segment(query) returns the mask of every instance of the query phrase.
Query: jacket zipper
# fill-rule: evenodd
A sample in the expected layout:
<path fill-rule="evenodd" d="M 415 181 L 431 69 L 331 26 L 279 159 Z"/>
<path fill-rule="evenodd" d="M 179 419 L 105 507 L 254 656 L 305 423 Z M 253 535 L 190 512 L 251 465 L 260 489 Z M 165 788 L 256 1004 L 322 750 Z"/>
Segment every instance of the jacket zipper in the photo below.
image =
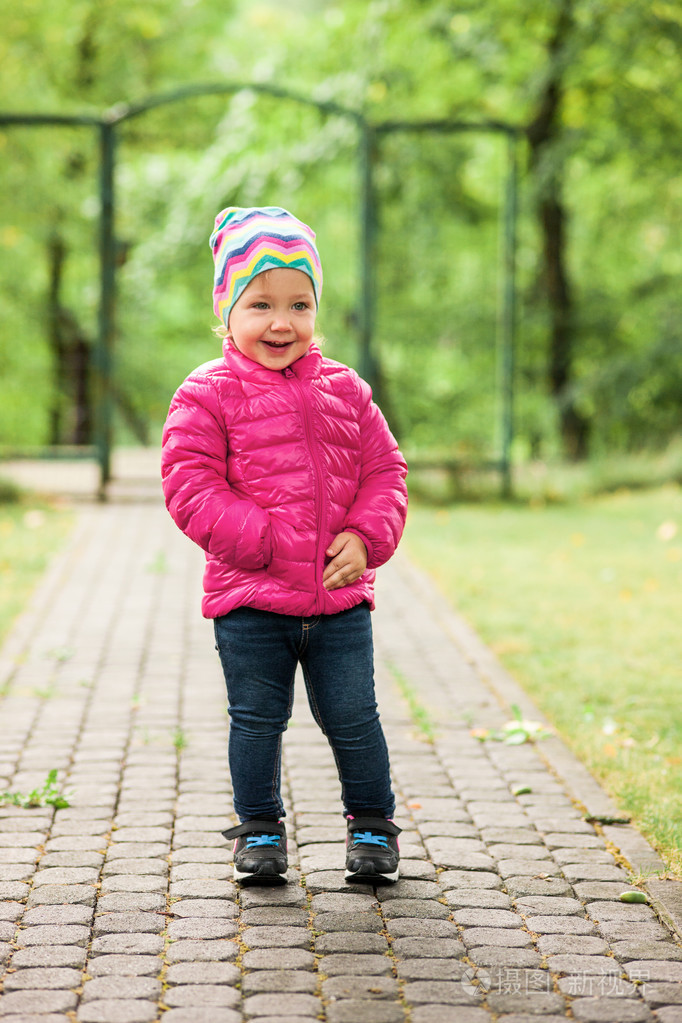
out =
<path fill-rule="evenodd" d="M 283 372 L 286 378 L 292 380 L 298 393 L 300 406 L 303 414 L 304 429 L 313 466 L 315 485 L 315 506 L 318 537 L 316 551 L 315 574 L 316 587 L 315 604 L 315 614 L 322 613 L 322 603 L 319 597 L 322 586 L 322 571 L 324 546 L 323 541 L 324 508 L 325 504 L 323 481 L 324 476 L 317 452 L 317 443 L 314 430 L 311 413 L 303 385 L 291 368 L 287 367 Z"/>

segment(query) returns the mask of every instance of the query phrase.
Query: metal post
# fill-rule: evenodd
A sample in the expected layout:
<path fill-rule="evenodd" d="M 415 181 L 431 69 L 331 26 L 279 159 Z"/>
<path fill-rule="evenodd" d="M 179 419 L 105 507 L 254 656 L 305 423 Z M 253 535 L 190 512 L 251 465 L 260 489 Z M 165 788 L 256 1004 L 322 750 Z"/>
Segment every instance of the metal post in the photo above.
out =
<path fill-rule="evenodd" d="M 112 401 L 111 381 L 115 302 L 114 184 L 115 140 L 115 124 L 103 120 L 100 124 L 100 224 L 99 250 L 100 268 L 100 293 L 98 335 L 94 355 L 94 390 L 96 402 L 95 410 L 96 418 L 95 437 L 100 474 L 99 489 L 99 500 L 106 499 L 106 487 L 111 477 Z"/>
<path fill-rule="evenodd" d="M 510 131 L 507 135 L 507 171 L 504 202 L 504 228 L 502 260 L 503 276 L 502 301 L 500 326 L 501 356 L 501 391 L 502 395 L 501 416 L 501 458 L 502 496 L 507 499 L 511 497 L 513 488 L 512 473 L 512 446 L 514 430 L 514 383 L 516 316 L 516 257 L 517 235 L 518 182 L 517 139 L 515 133 Z"/>
<path fill-rule="evenodd" d="M 377 384 L 376 366 L 372 347 L 376 304 L 376 278 L 375 274 L 376 252 L 375 244 L 376 232 L 376 201 L 373 176 L 373 166 L 375 151 L 375 133 L 369 125 L 364 122 L 360 124 L 359 153 L 361 234 L 360 238 L 359 287 L 360 306 L 358 311 L 359 321 L 359 372 L 374 390 Z"/>

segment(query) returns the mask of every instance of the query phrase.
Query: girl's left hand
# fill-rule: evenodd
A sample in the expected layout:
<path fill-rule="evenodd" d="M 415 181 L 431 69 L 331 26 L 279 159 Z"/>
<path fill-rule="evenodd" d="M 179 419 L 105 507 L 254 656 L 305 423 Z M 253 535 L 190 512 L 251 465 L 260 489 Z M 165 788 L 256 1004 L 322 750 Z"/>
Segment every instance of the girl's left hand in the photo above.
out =
<path fill-rule="evenodd" d="M 326 551 L 326 555 L 332 559 L 325 568 L 323 575 L 323 584 L 325 589 L 330 590 L 341 588 L 354 582 L 363 574 L 367 565 L 367 550 L 360 537 L 353 533 L 343 532 L 336 536 Z"/>

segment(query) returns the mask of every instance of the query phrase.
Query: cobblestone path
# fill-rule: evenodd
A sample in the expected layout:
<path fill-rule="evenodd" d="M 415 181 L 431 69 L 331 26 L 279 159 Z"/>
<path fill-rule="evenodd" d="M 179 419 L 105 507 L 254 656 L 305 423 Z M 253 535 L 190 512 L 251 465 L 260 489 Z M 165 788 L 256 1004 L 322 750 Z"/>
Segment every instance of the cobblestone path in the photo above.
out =
<path fill-rule="evenodd" d="M 327 746 L 300 697 L 285 742 L 285 783 L 291 858 L 290 883 L 284 888 L 239 890 L 231 880 L 231 850 L 219 833 L 233 821 L 226 753 L 227 725 L 224 690 L 210 625 L 199 617 L 202 554 L 175 530 L 158 500 L 82 507 L 74 537 L 51 569 L 0 655 L 0 789 L 30 791 L 56 767 L 74 796 L 64 809 L 0 806 L 0 1022 L 5 1023 L 243 1023 L 469 1023 L 582 1020 L 591 1023 L 682 1023 L 681 884 L 653 879 L 647 886 L 649 905 L 620 902 L 631 872 L 661 868 L 652 851 L 632 827 L 587 823 L 584 815 L 618 815 L 605 795 L 557 739 L 518 746 L 476 740 L 470 730 L 501 726 L 516 701 L 528 716 L 539 714 L 457 616 L 445 609 L 430 585 L 401 555 L 381 571 L 375 625 L 379 695 L 399 801 L 403 863 L 399 885 L 385 889 L 351 888 L 342 881 L 344 831 L 335 769 Z"/>

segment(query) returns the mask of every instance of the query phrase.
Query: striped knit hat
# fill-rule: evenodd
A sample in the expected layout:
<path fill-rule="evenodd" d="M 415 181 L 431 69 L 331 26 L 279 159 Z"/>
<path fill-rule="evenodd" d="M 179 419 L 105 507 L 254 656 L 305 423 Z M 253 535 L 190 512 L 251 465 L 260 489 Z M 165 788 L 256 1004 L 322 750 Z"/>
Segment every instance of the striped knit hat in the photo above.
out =
<path fill-rule="evenodd" d="M 302 271 L 310 277 L 318 307 L 322 288 L 322 269 L 315 243 L 315 234 L 311 229 L 284 209 L 276 207 L 248 208 L 230 207 L 218 213 L 210 240 L 215 266 L 213 298 L 215 314 L 227 326 L 231 310 L 251 280 L 264 271 L 277 268 L 290 268 Z"/>

